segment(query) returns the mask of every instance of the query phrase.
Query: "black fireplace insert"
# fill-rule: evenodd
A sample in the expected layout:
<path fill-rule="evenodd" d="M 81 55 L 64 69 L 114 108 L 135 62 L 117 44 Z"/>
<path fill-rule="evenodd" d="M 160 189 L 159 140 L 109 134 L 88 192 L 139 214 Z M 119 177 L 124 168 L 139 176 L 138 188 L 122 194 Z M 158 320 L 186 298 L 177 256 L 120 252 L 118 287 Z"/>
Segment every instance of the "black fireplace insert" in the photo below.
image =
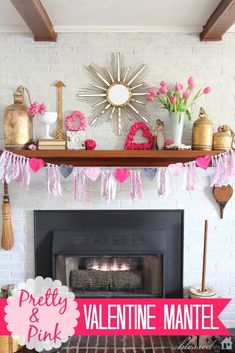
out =
<path fill-rule="evenodd" d="M 183 273 L 183 210 L 114 210 L 65 211 L 35 211 L 35 275 L 61 280 L 62 283 L 70 287 L 77 297 L 182 297 L 183 289 L 182 279 Z"/>

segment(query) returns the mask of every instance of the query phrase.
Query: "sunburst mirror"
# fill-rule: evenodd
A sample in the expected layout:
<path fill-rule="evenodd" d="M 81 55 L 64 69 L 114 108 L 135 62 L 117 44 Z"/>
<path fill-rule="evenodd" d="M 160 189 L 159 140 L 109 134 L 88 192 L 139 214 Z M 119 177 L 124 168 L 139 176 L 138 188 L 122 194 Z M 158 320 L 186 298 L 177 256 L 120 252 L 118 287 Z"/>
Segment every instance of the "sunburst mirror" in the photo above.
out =
<path fill-rule="evenodd" d="M 115 133 L 119 135 L 126 133 L 128 122 L 134 120 L 143 121 L 147 123 L 150 121 L 150 117 L 146 110 L 145 101 L 147 87 L 144 81 L 146 74 L 147 65 L 142 65 L 135 70 L 133 70 L 129 67 L 125 68 L 123 64 L 123 59 L 119 52 L 116 55 L 112 54 L 112 59 L 111 68 L 104 68 L 94 64 L 90 65 L 87 69 L 92 81 L 89 87 L 79 94 L 77 95 L 81 98 L 92 105 L 92 113 L 89 119 L 91 126 L 97 126 L 107 122 L 111 124 Z"/>

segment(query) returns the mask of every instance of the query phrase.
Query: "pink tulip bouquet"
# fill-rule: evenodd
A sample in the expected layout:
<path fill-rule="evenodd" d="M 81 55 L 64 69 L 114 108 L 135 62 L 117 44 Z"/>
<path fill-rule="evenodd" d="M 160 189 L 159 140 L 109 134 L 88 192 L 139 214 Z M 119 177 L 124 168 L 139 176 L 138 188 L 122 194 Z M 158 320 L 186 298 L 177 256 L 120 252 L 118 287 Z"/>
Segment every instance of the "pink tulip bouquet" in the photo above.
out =
<path fill-rule="evenodd" d="M 154 99 L 162 105 L 162 108 L 167 109 L 169 113 L 178 112 L 179 114 L 179 123 L 183 112 L 185 112 L 189 120 L 191 120 L 191 110 L 196 102 L 202 95 L 207 94 L 211 91 L 211 87 L 207 87 L 203 89 L 199 89 L 196 93 L 195 90 L 195 83 L 193 77 L 189 77 L 187 86 L 184 90 L 184 85 L 180 83 L 176 83 L 174 90 L 169 89 L 165 81 L 161 81 L 159 89 L 152 88 L 148 92 L 146 98 L 149 101 L 153 101 Z"/>

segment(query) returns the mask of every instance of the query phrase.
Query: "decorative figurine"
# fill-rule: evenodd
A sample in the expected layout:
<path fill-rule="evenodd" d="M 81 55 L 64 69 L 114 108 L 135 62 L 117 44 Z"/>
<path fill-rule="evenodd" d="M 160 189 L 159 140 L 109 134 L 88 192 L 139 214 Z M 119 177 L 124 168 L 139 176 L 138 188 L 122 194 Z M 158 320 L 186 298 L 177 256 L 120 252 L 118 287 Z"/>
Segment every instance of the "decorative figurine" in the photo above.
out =
<path fill-rule="evenodd" d="M 164 147 L 164 136 L 163 132 L 164 128 L 164 124 L 162 120 L 158 119 L 157 118 L 155 125 L 154 123 L 152 131 L 153 129 L 154 140 L 154 144 L 153 148 L 155 149 L 162 150 Z"/>
<path fill-rule="evenodd" d="M 193 126 L 192 139 L 192 149 L 195 150 L 211 150 L 212 148 L 213 136 L 213 123 L 208 118 L 208 116 L 204 109 L 201 107 L 199 111 L 199 115 L 198 119 L 194 122 Z"/>

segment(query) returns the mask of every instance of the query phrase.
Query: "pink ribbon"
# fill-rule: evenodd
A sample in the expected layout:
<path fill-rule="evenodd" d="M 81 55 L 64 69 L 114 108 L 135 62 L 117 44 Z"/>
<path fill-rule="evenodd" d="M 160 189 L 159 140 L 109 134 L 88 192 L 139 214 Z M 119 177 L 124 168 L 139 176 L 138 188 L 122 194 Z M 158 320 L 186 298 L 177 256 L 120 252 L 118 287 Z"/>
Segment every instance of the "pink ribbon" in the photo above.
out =
<path fill-rule="evenodd" d="M 74 169 L 73 167 L 74 183 L 74 199 L 77 200 L 86 200 L 87 195 L 86 184 L 87 180 L 86 175 L 86 169 L 81 169 L 77 167 L 75 167 Z"/>
<path fill-rule="evenodd" d="M 132 200 L 138 199 L 142 199 L 142 186 L 141 175 L 141 171 L 139 170 L 131 170 L 130 172 L 129 170 L 130 176 L 130 196 Z"/>
<path fill-rule="evenodd" d="M 212 187 L 216 186 L 218 187 L 227 186 L 230 182 L 233 175 L 235 164 L 234 156 L 234 152 L 233 151 L 229 151 L 212 157 L 212 167 L 214 167 L 214 172 L 213 172 L 211 185 Z"/>
<path fill-rule="evenodd" d="M 158 193 L 160 197 L 165 198 L 169 195 L 170 189 L 170 182 L 168 170 L 167 168 L 162 168 L 158 169 L 157 181 L 157 185 Z"/>
<path fill-rule="evenodd" d="M 30 183 L 30 176 L 29 159 L 22 156 L 19 156 L 8 151 L 4 151 L 1 156 L 0 161 L 0 180 L 9 184 L 12 180 L 18 182 L 21 186 L 25 186 L 24 185 L 28 187 Z"/>
<path fill-rule="evenodd" d="M 187 163 L 184 164 L 185 170 L 185 177 L 186 181 L 185 190 L 190 191 L 191 191 L 195 190 L 195 186 L 198 181 L 197 169 L 195 161 Z"/>
<path fill-rule="evenodd" d="M 104 170 L 103 170 L 101 174 L 101 197 L 109 203 L 110 203 L 111 200 L 115 200 L 116 196 L 117 184 L 117 182 L 114 176 L 112 171 Z"/>
<path fill-rule="evenodd" d="M 54 197 L 57 197 L 62 196 L 62 191 L 60 179 L 59 168 L 57 165 L 52 164 L 48 164 L 47 166 L 48 176 L 48 192 L 49 194 L 53 194 Z"/>

